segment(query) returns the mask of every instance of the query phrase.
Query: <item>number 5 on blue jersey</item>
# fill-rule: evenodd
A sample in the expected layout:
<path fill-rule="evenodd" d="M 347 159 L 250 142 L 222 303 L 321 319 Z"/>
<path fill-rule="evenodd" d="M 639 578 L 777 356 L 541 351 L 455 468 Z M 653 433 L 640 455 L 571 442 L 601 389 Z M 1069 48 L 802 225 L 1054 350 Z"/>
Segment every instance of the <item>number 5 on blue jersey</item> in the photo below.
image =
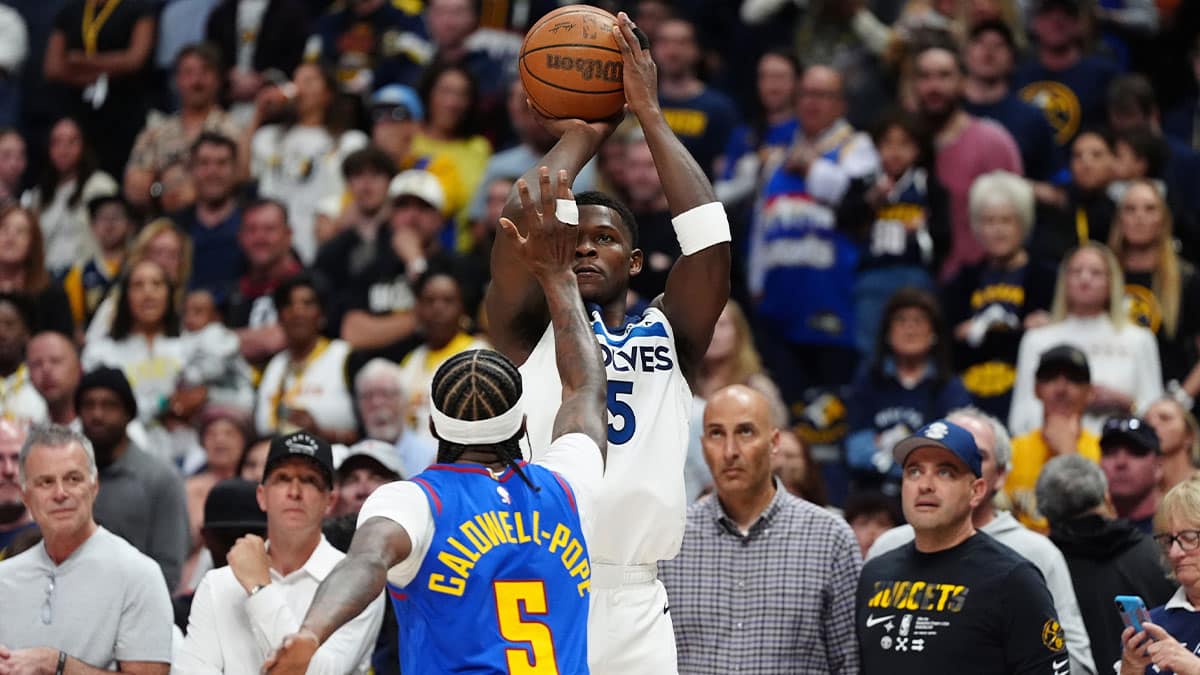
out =
<path fill-rule="evenodd" d="M 551 632 L 546 623 L 522 618 L 522 608 L 525 615 L 544 615 L 549 613 L 544 581 L 500 581 L 493 582 L 498 624 L 501 635 L 506 641 L 528 644 L 528 648 L 509 648 L 505 649 L 509 675 L 559 675 Z"/>

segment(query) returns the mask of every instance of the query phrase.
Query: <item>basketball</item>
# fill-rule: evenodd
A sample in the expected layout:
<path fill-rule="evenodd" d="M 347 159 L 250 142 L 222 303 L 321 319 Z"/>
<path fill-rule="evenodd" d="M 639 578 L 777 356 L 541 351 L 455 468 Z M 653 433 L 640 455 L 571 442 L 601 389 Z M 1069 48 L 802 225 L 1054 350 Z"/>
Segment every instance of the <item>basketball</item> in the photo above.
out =
<path fill-rule="evenodd" d="M 623 87 L 623 63 L 619 47 L 611 30 L 617 18 L 603 9 L 585 5 L 569 5 L 550 12 L 535 24 L 524 37 L 519 59 L 521 80 L 530 100 L 539 113 L 552 118 L 578 118 L 591 121 L 607 118 L 617 113 L 625 102 Z"/>

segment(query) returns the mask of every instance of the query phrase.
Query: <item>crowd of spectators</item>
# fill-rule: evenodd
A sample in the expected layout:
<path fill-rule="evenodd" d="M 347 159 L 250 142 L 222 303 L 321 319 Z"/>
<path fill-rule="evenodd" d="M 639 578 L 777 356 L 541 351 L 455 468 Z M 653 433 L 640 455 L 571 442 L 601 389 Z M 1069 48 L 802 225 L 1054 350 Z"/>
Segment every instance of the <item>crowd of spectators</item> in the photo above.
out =
<path fill-rule="evenodd" d="M 1100 672 L 1122 657 L 1118 623 L 1092 624 L 1091 578 L 1118 585 L 1103 568 L 1117 546 L 1148 602 L 1171 597 L 1146 537 L 1200 517 L 1197 497 L 1162 499 L 1200 466 L 1200 274 L 1200 3 L 1172 0 L 605 0 L 591 3 L 628 12 L 650 39 L 664 117 L 713 182 L 734 226 L 732 296 L 696 373 L 686 488 L 691 501 L 712 490 L 717 467 L 702 438 L 707 405 L 750 406 L 767 428 L 776 488 L 843 516 L 857 536 L 845 555 L 855 563 L 905 542 L 900 505 L 901 472 L 892 448 L 919 428 L 950 415 L 979 438 L 988 496 L 973 523 L 1033 561 L 1048 582 L 1077 672 Z M 288 481 L 309 487 L 329 541 L 346 547 L 357 508 L 376 485 L 417 474 L 436 459 L 428 390 L 436 368 L 455 353 L 489 346 L 484 304 L 499 213 L 515 180 L 555 144 L 555 135 L 527 105 L 517 72 L 522 33 L 563 1 L 548 0 L 6 0 L 0 17 L 0 561 L 37 541 L 37 509 L 21 507 L 16 453 L 33 423 L 70 428 L 32 434 L 46 447 L 87 440 L 87 453 L 54 459 L 98 482 L 77 532 L 106 531 L 86 552 L 129 577 L 145 570 L 122 540 L 158 564 L 185 632 L 193 595 L 209 621 L 256 622 L 255 612 L 220 605 L 253 585 L 263 553 L 233 534 L 269 535 L 300 551 L 310 539 L 275 527 L 272 496 L 249 499 L 245 479 L 284 493 Z M 575 192 L 598 189 L 620 198 L 638 224 L 644 267 L 629 283 L 635 308 L 658 297 L 679 254 L 660 177 L 639 128 L 627 119 L 577 177 Z M 335 444 L 326 475 L 266 481 L 272 438 L 301 431 Z M 183 672 L 209 672 L 215 652 L 265 659 L 267 638 L 227 644 L 209 627 L 185 652 Z M 146 617 L 145 643 L 103 655 L 86 643 L 68 655 L 100 667 L 165 659 L 149 638 L 159 619 Z M 690 541 L 663 579 L 682 574 L 703 587 L 705 541 Z M 43 531 L 49 556 L 18 572 L 35 577 L 79 546 L 70 533 Z M 396 668 L 390 614 L 375 653 L 376 673 Z M 776 511 L 804 538 L 812 513 L 776 504 Z M 1173 559 L 1199 545 L 1191 531 L 1162 545 Z M 706 620 L 681 606 L 677 629 L 703 632 Z M 315 580 L 339 555 L 322 545 Z M 0 564 L 0 588 L 20 588 L 19 580 Z M 233 572 L 201 582 L 228 559 Z M 753 507 L 772 493 L 742 495 Z M 741 554 L 721 549 L 719 567 Z M 379 633 L 377 616 L 358 627 Z M 825 537 L 843 548 L 842 529 Z"/>

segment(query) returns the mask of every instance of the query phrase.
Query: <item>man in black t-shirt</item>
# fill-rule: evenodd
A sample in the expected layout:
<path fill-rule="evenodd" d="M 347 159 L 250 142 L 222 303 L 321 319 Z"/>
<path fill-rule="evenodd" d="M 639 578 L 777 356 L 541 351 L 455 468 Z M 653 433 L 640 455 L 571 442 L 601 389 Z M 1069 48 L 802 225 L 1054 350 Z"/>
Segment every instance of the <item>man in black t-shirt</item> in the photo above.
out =
<path fill-rule="evenodd" d="M 916 540 L 866 563 L 858 583 L 856 619 L 862 674 L 904 675 L 920 673 L 1025 674 L 1066 675 L 1070 670 L 1065 638 L 1043 578 L 1032 563 L 973 526 L 972 511 L 988 493 L 982 474 L 982 457 L 970 432 L 951 422 L 939 419 L 893 447 L 894 461 L 903 466 L 902 505 Z"/>

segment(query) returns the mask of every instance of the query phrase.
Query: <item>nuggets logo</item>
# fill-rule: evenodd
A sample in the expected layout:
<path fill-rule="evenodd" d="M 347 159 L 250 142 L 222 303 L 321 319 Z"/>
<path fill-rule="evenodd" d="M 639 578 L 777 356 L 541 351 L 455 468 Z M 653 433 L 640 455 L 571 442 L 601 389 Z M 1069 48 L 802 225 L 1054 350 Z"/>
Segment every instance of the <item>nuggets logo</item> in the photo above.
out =
<path fill-rule="evenodd" d="M 1130 320 L 1135 324 L 1148 329 L 1155 334 L 1159 333 L 1162 323 L 1162 312 L 1160 303 L 1151 290 L 1139 285 L 1126 285 L 1124 303 Z"/>
<path fill-rule="evenodd" d="M 1055 140 L 1057 144 L 1064 145 L 1072 139 L 1080 128 L 1082 114 L 1080 102 L 1074 92 L 1063 84 L 1052 81 L 1038 81 L 1025 86 L 1020 92 L 1021 98 L 1042 110 L 1047 120 L 1055 131 Z"/>
<path fill-rule="evenodd" d="M 1043 626 L 1041 635 L 1044 646 L 1052 652 L 1058 652 L 1064 649 L 1065 643 L 1065 635 L 1061 626 L 1058 621 L 1052 618 L 1047 620 Z"/>

